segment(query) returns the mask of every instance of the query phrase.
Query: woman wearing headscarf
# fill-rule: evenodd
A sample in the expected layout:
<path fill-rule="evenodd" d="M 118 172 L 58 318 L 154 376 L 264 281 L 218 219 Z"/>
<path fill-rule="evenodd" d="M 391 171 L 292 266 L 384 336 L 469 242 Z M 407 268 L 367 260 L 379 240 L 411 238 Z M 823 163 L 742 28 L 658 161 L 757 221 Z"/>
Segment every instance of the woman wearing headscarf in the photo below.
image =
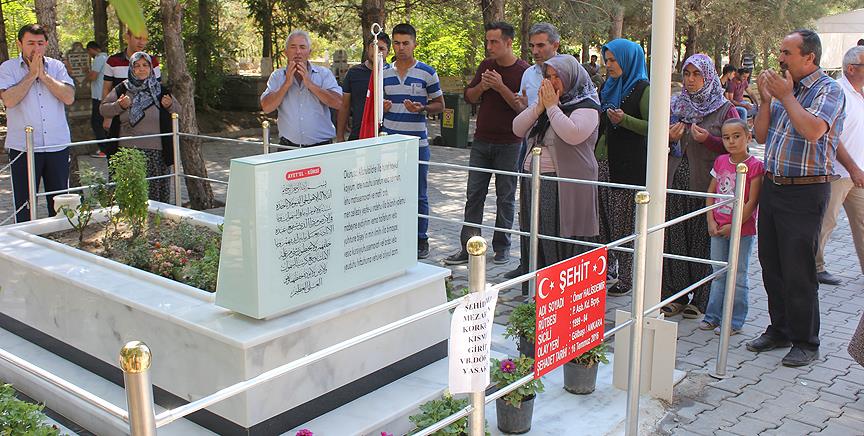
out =
<path fill-rule="evenodd" d="M 725 152 L 721 136 L 721 126 L 726 119 L 739 117 L 735 107 L 726 99 L 712 60 L 708 55 L 696 54 L 685 60 L 683 71 L 683 91 L 672 99 L 671 112 L 669 174 L 673 175 L 670 180 L 672 189 L 706 192 L 711 179 L 710 173 L 716 158 Z M 704 259 L 710 258 L 710 240 L 705 216 L 699 216 L 666 228 L 665 252 Z M 669 260 L 664 260 L 662 296 L 665 299 L 710 274 L 710 265 L 700 263 Z M 709 283 L 694 290 L 691 300 L 686 295 L 661 309 L 668 317 L 680 313 L 686 318 L 696 319 L 705 311 L 709 295 Z M 704 198 L 676 195 L 672 194 L 667 201 L 667 219 L 672 219 L 704 207 Z"/>
<path fill-rule="evenodd" d="M 627 39 L 615 39 L 602 47 L 601 53 L 607 69 L 607 79 L 600 91 L 601 110 L 600 139 L 595 150 L 600 170 L 600 181 L 643 186 L 646 178 L 648 115 L 650 89 L 646 71 L 644 51 L 640 45 Z M 633 190 L 599 187 L 598 191 L 600 206 L 600 235 L 603 243 L 608 243 L 634 233 L 634 221 L 635 207 Z M 614 256 L 617 261 L 617 283 L 606 291 L 610 295 L 625 295 L 630 292 L 632 285 L 632 254 L 615 251 Z"/>
<path fill-rule="evenodd" d="M 163 91 L 161 84 L 156 78 L 153 70 L 151 57 L 143 52 L 136 52 L 131 56 L 127 79 L 116 86 L 102 102 L 100 108 L 102 116 L 108 118 L 119 116 L 120 124 L 120 137 L 160 134 L 160 110 L 172 112 L 174 108 L 173 98 Z M 147 177 L 154 177 L 167 174 L 169 170 L 165 158 L 174 156 L 163 156 L 162 138 L 151 138 L 123 140 L 119 141 L 119 146 L 140 149 L 147 157 Z M 169 180 L 164 179 L 148 180 L 148 197 L 154 201 L 168 202 L 170 193 Z"/>
<path fill-rule="evenodd" d="M 529 148 L 541 147 L 540 168 L 543 175 L 596 181 L 598 173 L 597 163 L 593 151 L 598 136 L 599 116 L 599 100 L 596 88 L 586 70 L 571 55 L 556 55 L 544 63 L 544 79 L 540 87 L 538 101 L 519 114 L 513 121 L 513 132 L 518 136 L 527 137 Z M 584 240 L 594 240 L 599 231 L 596 186 L 590 185 L 542 180 L 539 199 L 540 216 L 539 229 L 541 234 Z M 538 250 L 538 269 L 587 251 L 590 247 L 540 239 Z M 531 191 L 530 180 L 526 180 L 521 192 L 520 205 L 520 226 L 523 231 L 530 229 Z M 534 156 L 529 152 L 523 163 L 523 169 L 530 171 Z M 528 259 L 527 247 L 522 247 L 522 259 Z"/>

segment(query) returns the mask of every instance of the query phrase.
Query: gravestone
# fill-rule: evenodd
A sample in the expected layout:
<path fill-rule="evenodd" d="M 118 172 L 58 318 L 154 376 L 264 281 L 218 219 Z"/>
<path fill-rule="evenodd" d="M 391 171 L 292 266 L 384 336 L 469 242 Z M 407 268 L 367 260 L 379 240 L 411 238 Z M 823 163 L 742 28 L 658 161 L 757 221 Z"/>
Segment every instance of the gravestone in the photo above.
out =
<path fill-rule="evenodd" d="M 75 82 L 75 102 L 66 108 L 72 141 L 81 141 L 95 139 L 90 124 L 92 106 L 91 99 L 91 90 L 89 82 L 84 81 L 90 70 L 91 63 L 89 55 L 81 42 L 74 42 L 69 50 L 65 52 L 64 59 L 68 72 Z M 95 144 L 85 146 L 76 146 L 71 149 L 73 156 L 92 153 L 98 148 Z M 73 186 L 78 186 L 78 174 L 77 159 L 73 159 L 71 163 L 72 167 L 70 172 Z"/>
<path fill-rule="evenodd" d="M 75 80 L 76 88 L 80 88 L 90 69 L 90 59 L 89 55 L 81 42 L 74 42 L 71 49 L 66 52 L 65 57 L 67 61 L 67 68 L 70 76 Z"/>
<path fill-rule="evenodd" d="M 339 49 L 334 52 L 332 65 L 331 66 L 331 70 L 335 77 L 341 82 L 350 67 L 348 63 L 348 58 L 347 53 L 344 49 Z"/>

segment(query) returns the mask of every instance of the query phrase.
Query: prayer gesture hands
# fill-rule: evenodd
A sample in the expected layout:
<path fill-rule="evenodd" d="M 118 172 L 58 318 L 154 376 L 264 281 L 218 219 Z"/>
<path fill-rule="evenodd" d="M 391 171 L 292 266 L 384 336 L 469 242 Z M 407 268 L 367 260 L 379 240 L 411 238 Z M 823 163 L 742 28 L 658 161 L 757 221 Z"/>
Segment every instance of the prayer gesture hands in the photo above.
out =
<path fill-rule="evenodd" d="M 126 94 L 121 95 L 117 100 L 118 105 L 123 109 L 128 109 L 131 104 L 131 100 L 129 96 Z"/>
<path fill-rule="evenodd" d="M 690 133 L 694 140 L 700 143 L 704 143 L 704 141 L 709 137 L 709 132 L 705 129 L 701 127 L 696 124 L 693 124 L 690 129 Z"/>
<path fill-rule="evenodd" d="M 607 115 L 611 123 L 617 125 L 623 120 L 624 116 L 624 111 L 619 108 L 614 109 L 610 108 L 607 111 Z"/>
<path fill-rule="evenodd" d="M 523 108 L 528 106 L 528 102 L 526 90 L 524 88 L 520 93 L 516 93 L 514 94 L 517 104 L 519 104 Z"/>
<path fill-rule="evenodd" d="M 559 92 L 555 90 L 550 80 L 544 79 L 539 89 L 539 100 L 541 105 L 547 110 L 551 109 L 553 107 L 558 106 L 560 97 Z"/>
<path fill-rule="evenodd" d="M 32 78 L 37 79 L 41 79 L 45 77 L 45 73 L 44 58 L 42 54 L 38 53 L 34 53 L 28 67 L 29 68 L 28 75 Z"/>
<path fill-rule="evenodd" d="M 170 95 L 166 94 L 161 98 L 161 103 L 163 107 L 163 108 L 168 109 L 172 105 L 173 101 L 172 97 Z"/>
<path fill-rule="evenodd" d="M 422 103 L 412 101 L 408 99 L 404 99 L 406 100 L 403 100 L 403 104 L 408 111 L 414 113 L 418 113 L 422 111 L 425 107 Z"/>
<path fill-rule="evenodd" d="M 684 133 L 686 128 L 685 124 L 681 122 L 678 122 L 670 126 L 669 133 L 669 137 L 672 142 L 680 140 Z"/>
<path fill-rule="evenodd" d="M 772 70 L 766 70 L 761 73 L 757 79 L 758 86 L 761 99 L 766 102 L 770 102 L 771 97 L 781 100 L 793 94 L 793 80 L 788 70 L 782 75 Z"/>
<path fill-rule="evenodd" d="M 503 83 L 503 79 L 499 73 L 493 70 L 485 70 L 481 75 L 481 83 L 483 86 L 484 90 L 492 89 L 498 91 L 499 91 L 506 86 Z"/>

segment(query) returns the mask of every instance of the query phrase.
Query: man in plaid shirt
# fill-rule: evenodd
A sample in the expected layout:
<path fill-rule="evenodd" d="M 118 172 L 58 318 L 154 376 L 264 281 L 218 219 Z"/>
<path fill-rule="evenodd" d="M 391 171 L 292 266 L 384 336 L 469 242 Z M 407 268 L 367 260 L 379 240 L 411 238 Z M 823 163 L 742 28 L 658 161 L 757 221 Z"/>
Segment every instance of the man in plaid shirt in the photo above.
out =
<path fill-rule="evenodd" d="M 820 317 L 815 257 L 822 220 L 830 195 L 830 183 L 835 177 L 833 167 L 844 119 L 845 98 L 841 87 L 820 69 L 821 43 L 817 34 L 809 30 L 796 30 L 783 39 L 779 56 L 782 74 L 769 70 L 759 74 L 758 82 L 761 101 L 771 103 L 757 115 L 754 128 L 757 141 L 765 144 L 765 176 L 759 200 L 760 214 L 758 224 L 759 259 L 763 270 L 763 280 L 768 299 L 771 324 L 761 336 L 746 344 L 749 350 L 759 352 L 778 348 L 793 347 L 781 362 L 787 366 L 805 366 L 818 358 Z"/>

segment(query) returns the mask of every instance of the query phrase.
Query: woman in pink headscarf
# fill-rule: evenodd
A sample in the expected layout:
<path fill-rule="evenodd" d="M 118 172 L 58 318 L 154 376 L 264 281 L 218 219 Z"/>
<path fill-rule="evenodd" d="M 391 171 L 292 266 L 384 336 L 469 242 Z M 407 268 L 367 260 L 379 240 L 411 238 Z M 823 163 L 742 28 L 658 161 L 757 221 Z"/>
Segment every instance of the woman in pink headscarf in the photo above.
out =
<path fill-rule="evenodd" d="M 716 158 L 725 152 L 720 132 L 723 122 L 730 118 L 739 118 L 736 109 L 726 98 L 714 65 L 710 57 L 704 54 L 695 54 L 685 61 L 683 69 L 683 91 L 672 100 L 670 136 L 669 183 L 673 189 L 706 192 L 711 179 L 710 173 Z M 698 258 L 706 259 L 710 258 L 710 241 L 705 216 L 699 216 L 670 227 L 666 229 L 665 252 Z M 664 260 L 662 298 L 667 298 L 710 274 L 712 268 L 707 264 L 669 260 Z M 697 319 L 705 312 L 709 295 L 709 284 L 705 284 L 689 294 L 662 308 L 667 317 L 680 313 L 686 318 Z M 704 207 L 704 198 L 673 195 L 667 200 L 667 219 L 672 219 Z"/>

